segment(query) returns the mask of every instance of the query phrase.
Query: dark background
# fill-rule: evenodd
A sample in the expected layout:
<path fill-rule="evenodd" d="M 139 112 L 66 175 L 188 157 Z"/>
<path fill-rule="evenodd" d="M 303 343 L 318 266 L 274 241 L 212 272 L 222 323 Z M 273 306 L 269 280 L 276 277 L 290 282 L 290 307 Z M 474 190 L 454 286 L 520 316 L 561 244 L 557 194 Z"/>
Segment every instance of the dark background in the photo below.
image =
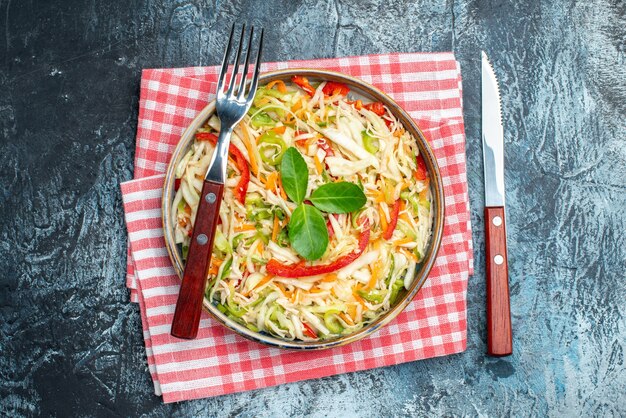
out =
<path fill-rule="evenodd" d="M 626 3 L 622 1 L 489 1 L 467 0 L 431 1 L 169 1 L 0 1 L 0 415 L 121 416 L 147 415 L 268 416 L 495 415 L 626 416 L 626 302 Z M 141 68 L 217 64 L 232 20 L 266 26 L 265 60 L 301 59 L 396 51 L 454 51 L 462 65 L 469 177 L 476 264 L 468 289 L 468 350 L 462 354 L 210 399 L 166 405 L 154 394 L 147 369 L 137 305 L 130 303 L 125 281 L 126 238 L 118 183 L 131 179 Z M 515 355 L 501 359 L 485 357 L 483 191 L 480 134 L 480 49 L 488 51 L 501 81 L 506 145 L 506 171 L 510 267 Z"/>

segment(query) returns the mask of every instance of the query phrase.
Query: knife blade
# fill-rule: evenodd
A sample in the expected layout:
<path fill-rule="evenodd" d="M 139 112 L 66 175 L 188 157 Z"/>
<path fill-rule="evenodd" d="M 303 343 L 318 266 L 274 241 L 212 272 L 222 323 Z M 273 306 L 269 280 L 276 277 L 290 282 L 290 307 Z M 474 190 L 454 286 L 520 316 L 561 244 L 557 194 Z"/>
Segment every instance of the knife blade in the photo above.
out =
<path fill-rule="evenodd" d="M 493 68 L 483 50 L 482 60 L 482 139 L 484 170 L 485 194 L 486 265 L 487 301 L 487 338 L 488 354 L 495 356 L 504 356 L 512 354 L 512 331 L 510 315 L 510 304 L 508 280 L 508 269 L 506 239 L 505 204 L 504 169 L 504 132 L 502 119 L 500 94 L 498 82 Z"/>

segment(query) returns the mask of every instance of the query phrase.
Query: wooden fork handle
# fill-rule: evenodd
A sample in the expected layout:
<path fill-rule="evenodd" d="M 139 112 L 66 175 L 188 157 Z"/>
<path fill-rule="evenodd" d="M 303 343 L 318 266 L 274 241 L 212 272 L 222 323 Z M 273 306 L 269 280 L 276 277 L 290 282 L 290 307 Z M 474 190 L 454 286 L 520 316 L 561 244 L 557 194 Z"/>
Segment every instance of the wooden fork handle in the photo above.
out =
<path fill-rule="evenodd" d="M 488 354 L 495 356 L 506 356 L 512 354 L 512 335 L 508 279 L 508 269 L 506 239 L 505 216 L 504 207 L 485 207 L 486 249 L 487 324 Z"/>
<path fill-rule="evenodd" d="M 171 328 L 171 335 L 185 339 L 192 339 L 197 336 L 205 291 L 208 271 L 210 264 L 215 233 L 219 218 L 219 212 L 225 185 L 205 180 L 200 198 L 184 273 Z"/>

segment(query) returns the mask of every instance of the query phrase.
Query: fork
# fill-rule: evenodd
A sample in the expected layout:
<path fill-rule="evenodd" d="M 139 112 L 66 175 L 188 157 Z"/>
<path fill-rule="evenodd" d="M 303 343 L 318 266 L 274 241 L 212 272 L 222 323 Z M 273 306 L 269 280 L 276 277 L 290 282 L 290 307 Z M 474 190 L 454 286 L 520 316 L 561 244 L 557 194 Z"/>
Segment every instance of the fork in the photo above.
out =
<path fill-rule="evenodd" d="M 224 92 L 235 30 L 235 25 L 233 25 L 223 59 L 218 81 L 216 107 L 217 113 L 221 123 L 221 128 L 216 146 L 204 180 L 183 277 L 171 328 L 171 335 L 185 339 L 194 339 L 197 335 L 213 245 L 226 178 L 227 156 L 231 135 L 235 126 L 239 123 L 250 108 L 257 88 L 263 40 L 263 29 L 261 28 L 258 40 L 258 50 L 250 83 L 246 95 L 246 81 L 255 30 L 252 26 L 248 39 L 243 70 L 238 86 L 237 79 L 246 31 L 245 24 L 242 28 L 231 77 L 226 90 Z"/>

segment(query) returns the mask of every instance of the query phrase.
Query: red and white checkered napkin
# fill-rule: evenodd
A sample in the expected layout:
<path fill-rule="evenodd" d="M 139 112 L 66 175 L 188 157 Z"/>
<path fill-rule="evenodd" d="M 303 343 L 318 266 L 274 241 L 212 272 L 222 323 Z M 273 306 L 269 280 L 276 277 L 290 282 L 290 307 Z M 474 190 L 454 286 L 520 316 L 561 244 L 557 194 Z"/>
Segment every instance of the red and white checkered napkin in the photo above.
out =
<path fill-rule="evenodd" d="M 171 337 L 169 333 L 180 282 L 166 252 L 161 220 L 161 190 L 169 158 L 184 129 L 206 104 L 215 89 L 217 67 L 156 70 L 145 70 L 142 75 L 135 169 L 135 179 L 121 184 L 129 241 L 129 259 L 127 284 L 140 307 L 149 368 L 158 394 L 162 394 L 165 403 L 255 389 L 278 384 L 389 365 L 461 352 L 466 347 L 466 289 L 473 267 L 466 168 L 460 68 L 451 53 L 423 54 L 422 53 L 381 55 L 265 64 L 261 70 L 303 67 L 325 68 L 356 76 L 388 93 L 415 119 L 428 139 L 437 157 L 444 183 L 446 220 L 442 245 L 430 276 L 412 303 L 395 320 L 370 337 L 346 346 L 318 352 L 287 351 L 268 347 L 247 340 L 228 330 L 204 312 L 197 340 L 187 341 Z"/>

